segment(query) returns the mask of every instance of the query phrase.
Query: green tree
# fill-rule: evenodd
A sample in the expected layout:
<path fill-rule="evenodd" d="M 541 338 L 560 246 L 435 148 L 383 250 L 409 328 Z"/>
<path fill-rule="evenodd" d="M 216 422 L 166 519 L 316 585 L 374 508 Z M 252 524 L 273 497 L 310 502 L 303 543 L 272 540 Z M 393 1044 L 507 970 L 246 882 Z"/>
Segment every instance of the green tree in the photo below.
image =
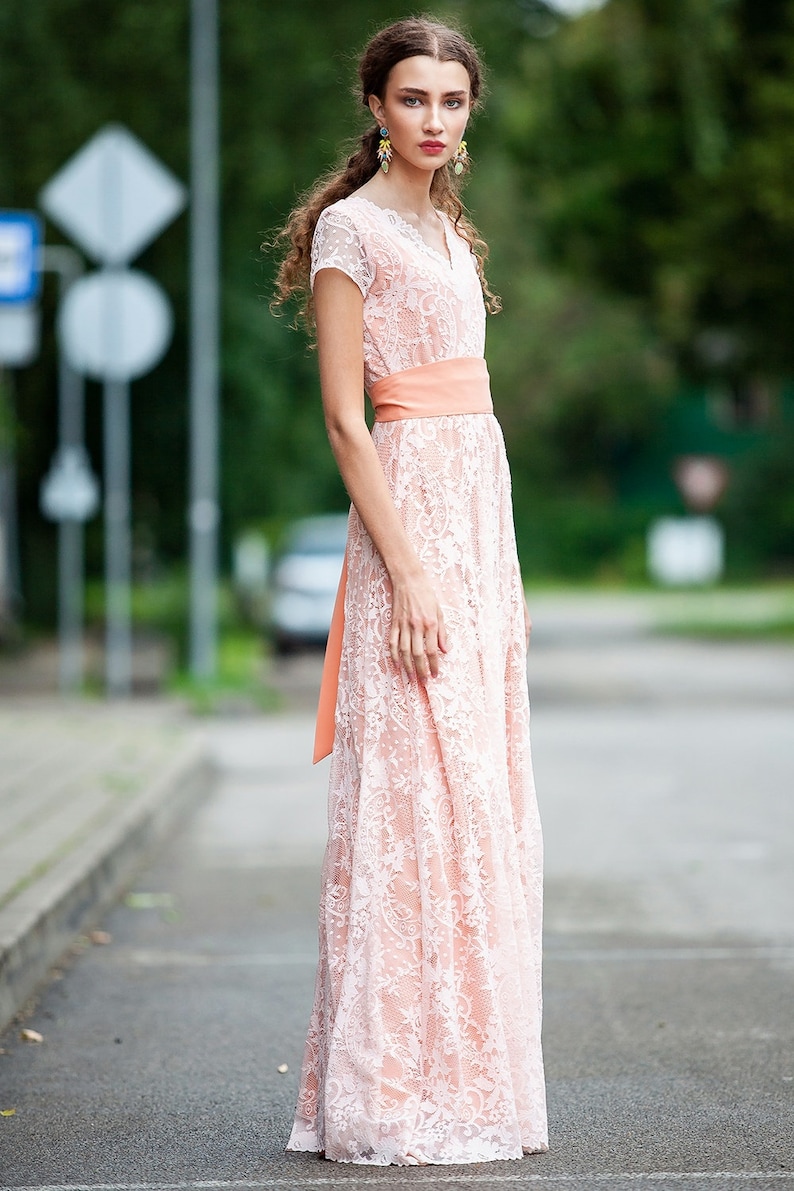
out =
<path fill-rule="evenodd" d="M 794 300 L 788 264 L 794 248 L 794 217 L 789 197 L 794 176 L 794 5 L 788 0 L 613 0 L 603 9 L 565 27 L 544 42 L 527 40 L 516 56 L 516 70 L 500 89 L 499 103 L 507 147 L 524 180 L 533 223 L 538 229 L 546 257 L 582 280 L 640 299 L 653 319 L 656 333 L 677 352 L 686 371 L 698 368 L 698 335 L 715 327 L 734 334 L 738 362 L 790 375 L 794 362 L 790 325 Z"/>
<path fill-rule="evenodd" d="M 538 566 L 559 570 L 561 551 L 535 549 L 535 539 L 562 540 L 554 519 L 564 507 L 594 550 L 577 547 L 585 566 L 622 552 L 623 477 L 656 437 L 681 380 L 714 379 L 734 388 L 760 372 L 772 385 L 792 372 L 792 175 L 794 171 L 793 0 L 616 0 L 578 21 L 559 20 L 541 0 L 445 0 L 436 10 L 462 16 L 482 46 L 494 82 L 468 140 L 476 162 L 467 202 L 492 247 L 491 274 L 506 307 L 489 325 L 489 361 L 515 474 L 521 537 Z M 344 505 L 345 497 L 324 437 L 314 359 L 301 338 L 267 312 L 274 262 L 258 246 L 280 226 L 296 197 L 340 153 L 340 142 L 367 118 L 352 97 L 356 53 L 375 26 L 406 13 L 403 4 L 302 0 L 289 6 L 237 0 L 221 6 L 223 354 L 223 507 L 227 540 L 246 522 Z M 179 177 L 188 180 L 188 1 L 6 0 L 0 8 L 0 204 L 34 208 L 39 188 L 106 120 L 118 120 L 136 133 Z M 164 284 L 174 305 L 177 332 L 166 360 L 133 390 L 134 520 L 150 554 L 167 562 L 184 557 L 187 414 L 187 219 L 182 216 L 137 262 Z M 54 292 L 46 283 L 43 358 L 16 378 L 14 405 L 26 596 L 34 612 L 53 588 L 53 533 L 38 512 L 38 487 L 55 446 Z M 88 386 L 88 439 L 95 466 L 102 460 L 98 387 Z M 88 535 L 92 567 L 100 563 L 101 540 L 97 523 Z M 616 528 L 601 536 L 586 531 L 588 509 L 596 524 Z"/>
<path fill-rule="evenodd" d="M 514 5 L 490 4 L 479 10 L 482 30 L 498 48 L 499 81 L 490 106 L 488 131 L 507 159 L 495 187 L 518 195 L 512 216 L 526 231 L 535 256 L 518 267 L 521 245 L 509 261 L 505 293 L 524 289 L 524 333 L 513 341 L 512 365 L 526 431 L 513 444 L 520 460 L 534 441 L 537 455 L 560 464 L 558 475 L 569 497 L 578 494 L 595 508 L 597 489 L 619 491 L 622 477 L 662 439 L 672 403 L 705 402 L 742 435 L 766 417 L 766 441 L 736 455 L 734 488 L 726 513 L 742 554 L 762 557 L 749 549 L 748 520 L 739 514 L 743 494 L 762 489 L 757 473 L 772 464 L 772 443 L 788 433 L 792 414 L 784 383 L 794 370 L 792 257 L 794 222 L 789 198 L 794 180 L 794 5 L 788 0 L 616 0 L 576 22 L 555 19 L 533 0 Z M 584 316 L 559 332 L 542 325 L 557 305 L 541 297 L 545 276 L 559 295 L 565 287 Z M 769 559 L 794 556 L 794 541 L 767 501 Z M 570 359 L 584 363 L 578 385 L 570 389 Z M 538 346 L 556 360 L 550 374 L 544 367 Z M 612 364 L 586 357 L 589 343 Z M 542 462 L 534 459 L 531 474 L 544 476 Z M 552 376 L 546 400 L 541 397 L 546 376 Z M 701 395 L 685 397 L 695 383 Z M 496 230 L 497 252 L 505 238 Z"/>

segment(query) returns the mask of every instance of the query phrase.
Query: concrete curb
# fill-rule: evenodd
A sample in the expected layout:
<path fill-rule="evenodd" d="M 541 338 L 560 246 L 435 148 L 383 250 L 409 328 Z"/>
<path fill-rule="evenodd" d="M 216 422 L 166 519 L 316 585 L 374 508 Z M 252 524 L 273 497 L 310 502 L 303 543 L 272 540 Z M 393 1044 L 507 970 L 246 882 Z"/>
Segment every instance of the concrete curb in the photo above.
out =
<path fill-rule="evenodd" d="M 92 834 L 0 911 L 0 1030 L 8 1024 L 31 997 L 51 969 L 81 933 L 93 925 L 112 906 L 149 853 L 165 838 L 185 808 L 210 790 L 215 770 L 204 743 L 196 738 L 188 740 L 151 784 L 112 821 Z"/>

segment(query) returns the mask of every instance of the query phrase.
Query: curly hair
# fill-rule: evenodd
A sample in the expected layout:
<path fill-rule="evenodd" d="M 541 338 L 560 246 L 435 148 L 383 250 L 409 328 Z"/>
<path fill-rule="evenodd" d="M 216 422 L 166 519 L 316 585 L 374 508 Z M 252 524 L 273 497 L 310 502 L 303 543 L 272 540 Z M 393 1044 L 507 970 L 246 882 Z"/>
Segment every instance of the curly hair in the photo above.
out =
<path fill-rule="evenodd" d="M 277 310 L 293 297 L 300 301 L 298 317 L 312 330 L 314 326 L 314 312 L 310 281 L 311 244 L 317 221 L 325 208 L 359 190 L 379 169 L 377 150 L 379 131 L 376 124 L 363 133 L 359 146 L 343 166 L 324 175 L 293 210 L 285 226 L 265 248 L 287 244 L 277 275 L 271 308 Z M 455 61 L 463 65 L 469 75 L 472 106 L 476 105 L 483 89 L 483 67 L 476 49 L 459 31 L 429 18 L 404 19 L 380 30 L 369 42 L 359 62 L 360 100 L 366 108 L 371 95 L 383 97 L 391 69 L 401 61 L 416 56 L 426 56 L 441 62 Z M 430 196 L 434 206 L 448 215 L 457 231 L 468 243 L 474 256 L 487 308 L 492 314 L 501 309 L 500 299 L 489 289 L 484 268 L 488 250 L 467 215 L 459 196 L 461 180 L 449 166 L 436 170 L 431 183 Z"/>

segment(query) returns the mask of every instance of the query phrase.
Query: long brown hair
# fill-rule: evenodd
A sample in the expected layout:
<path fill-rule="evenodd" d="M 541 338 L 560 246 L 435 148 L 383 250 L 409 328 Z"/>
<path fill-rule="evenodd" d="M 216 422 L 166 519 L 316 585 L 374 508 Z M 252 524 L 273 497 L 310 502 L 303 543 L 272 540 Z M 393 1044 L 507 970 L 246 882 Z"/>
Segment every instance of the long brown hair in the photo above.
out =
<path fill-rule="evenodd" d="M 285 226 L 275 238 L 274 244 L 286 243 L 286 252 L 277 275 L 272 308 L 276 309 L 295 296 L 301 303 L 298 314 L 312 330 L 314 322 L 310 277 L 311 244 L 318 218 L 326 207 L 354 193 L 376 174 L 379 165 L 377 154 L 379 131 L 376 124 L 363 133 L 358 149 L 349 157 L 345 166 L 323 176 L 292 212 Z M 416 56 L 426 56 L 442 62 L 455 61 L 463 65 L 469 76 L 472 107 L 476 105 L 483 88 L 483 67 L 476 49 L 458 30 L 428 18 L 411 18 L 386 26 L 371 39 L 359 61 L 360 98 L 365 108 L 371 95 L 383 98 L 390 71 L 401 61 Z M 484 270 L 488 250 L 467 215 L 459 196 L 461 180 L 449 166 L 435 171 L 429 194 L 434 206 L 447 214 L 453 222 L 456 231 L 468 242 L 475 257 L 487 308 L 493 314 L 501 308 L 500 300 L 488 287 Z"/>

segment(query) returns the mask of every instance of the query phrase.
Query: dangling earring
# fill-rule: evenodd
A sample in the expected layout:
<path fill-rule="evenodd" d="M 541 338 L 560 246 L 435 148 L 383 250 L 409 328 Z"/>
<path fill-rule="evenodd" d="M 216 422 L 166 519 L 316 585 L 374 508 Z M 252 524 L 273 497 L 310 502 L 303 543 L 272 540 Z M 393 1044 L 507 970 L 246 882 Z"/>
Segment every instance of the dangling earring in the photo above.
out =
<path fill-rule="evenodd" d="M 393 154 L 393 150 L 386 127 L 380 127 L 380 138 L 377 151 L 377 155 L 380 166 L 384 173 L 388 173 Z"/>
<path fill-rule="evenodd" d="M 455 174 L 460 176 L 469 165 L 470 161 L 465 140 L 461 140 L 458 148 L 451 158 Z"/>

